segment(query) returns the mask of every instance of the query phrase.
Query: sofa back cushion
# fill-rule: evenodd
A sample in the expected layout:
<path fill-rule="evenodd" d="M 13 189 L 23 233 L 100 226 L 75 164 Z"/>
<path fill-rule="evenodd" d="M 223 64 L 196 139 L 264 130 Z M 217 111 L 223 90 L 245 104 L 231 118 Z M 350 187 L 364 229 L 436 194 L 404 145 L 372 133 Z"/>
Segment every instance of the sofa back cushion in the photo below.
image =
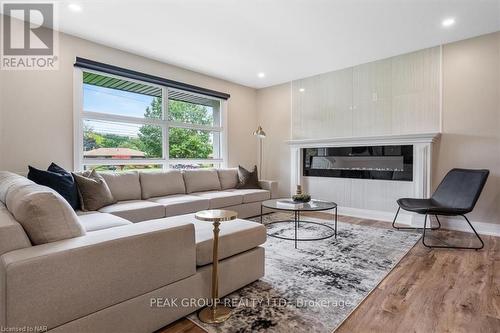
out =
<path fill-rule="evenodd" d="M 21 186 L 30 185 L 35 183 L 26 178 L 10 172 L 4 171 L 0 171 L 0 255 L 18 249 L 30 247 L 31 243 L 24 229 L 12 215 L 7 208 L 5 204 L 7 195 L 9 189 Z"/>
<path fill-rule="evenodd" d="M 153 197 L 157 197 L 170 195 L 177 194 L 183 194 L 186 192 L 183 176 L 181 172 L 182 171 L 174 170 L 163 172 L 140 172 L 140 181 L 142 192 L 142 199 L 148 199 Z"/>
<path fill-rule="evenodd" d="M 139 176 L 139 173 L 135 171 L 129 171 L 131 172 L 112 173 L 108 173 L 104 172 L 99 174 L 103 177 L 112 193 L 113 197 L 116 201 L 133 200 L 141 200 L 141 188 Z"/>
<path fill-rule="evenodd" d="M 217 170 L 222 190 L 235 188 L 238 184 L 238 169 L 236 168 L 230 168 L 226 169 L 219 169 Z"/>
<path fill-rule="evenodd" d="M 214 169 L 203 169 L 199 170 L 186 170 L 183 172 L 184 180 L 186 188 L 186 193 L 191 193 L 196 192 L 216 190 L 221 190 L 221 185 L 219 179 L 218 172 Z"/>
<path fill-rule="evenodd" d="M 14 173 L 6 171 L 0 171 L 0 202 L 6 203 L 6 197 L 9 190 L 13 187 L 17 187 L 27 185 L 35 184 L 34 182 L 24 177 Z"/>
<path fill-rule="evenodd" d="M 6 206 L 9 211 L 22 226 L 33 244 L 37 245 L 80 236 L 84 235 L 85 231 L 80 224 L 77 216 L 75 212 L 66 200 L 53 190 L 47 187 L 35 184 L 25 185 L 21 185 L 17 186 L 11 186 L 6 197 Z"/>
<path fill-rule="evenodd" d="M 8 210 L 4 203 L 0 202 L 0 256 L 8 252 L 19 249 L 29 247 L 32 245 L 22 226 L 19 224 Z"/>

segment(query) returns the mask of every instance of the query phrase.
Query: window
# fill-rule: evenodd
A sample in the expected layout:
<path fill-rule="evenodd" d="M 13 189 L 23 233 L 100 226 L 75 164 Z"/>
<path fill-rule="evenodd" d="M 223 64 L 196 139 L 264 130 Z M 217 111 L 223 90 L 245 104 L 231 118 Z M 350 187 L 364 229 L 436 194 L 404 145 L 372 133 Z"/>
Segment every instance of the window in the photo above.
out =
<path fill-rule="evenodd" d="M 225 162 L 223 155 L 223 105 L 222 100 L 215 98 L 101 73 L 76 67 L 75 92 L 75 168 L 79 170 L 90 169 L 117 171 L 138 169 L 145 170 L 153 170 L 169 168 L 183 169 L 190 168 L 218 167 Z"/>

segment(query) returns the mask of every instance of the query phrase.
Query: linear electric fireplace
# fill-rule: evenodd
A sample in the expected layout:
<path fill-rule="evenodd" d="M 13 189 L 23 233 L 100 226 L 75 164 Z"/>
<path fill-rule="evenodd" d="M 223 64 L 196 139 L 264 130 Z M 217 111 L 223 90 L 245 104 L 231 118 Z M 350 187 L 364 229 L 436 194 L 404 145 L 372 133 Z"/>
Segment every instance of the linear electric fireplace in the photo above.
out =
<path fill-rule="evenodd" d="M 376 179 L 402 181 L 413 181 L 413 145 L 390 145 L 388 146 L 367 146 L 345 147 L 303 148 L 303 176 L 329 177 L 371 179 Z"/>

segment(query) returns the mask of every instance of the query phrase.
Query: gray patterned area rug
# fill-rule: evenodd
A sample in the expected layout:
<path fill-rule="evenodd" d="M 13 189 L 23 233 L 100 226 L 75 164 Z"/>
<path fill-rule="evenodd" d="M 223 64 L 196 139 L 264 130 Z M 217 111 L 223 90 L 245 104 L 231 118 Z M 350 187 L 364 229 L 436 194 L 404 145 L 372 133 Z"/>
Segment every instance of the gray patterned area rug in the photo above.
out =
<path fill-rule="evenodd" d="M 266 253 L 266 275 L 261 279 L 225 297 L 222 301 L 233 308 L 232 317 L 222 324 L 212 326 L 199 321 L 195 313 L 188 318 L 210 333 L 235 333 L 266 332 L 289 333 L 302 332 L 329 333 L 335 330 L 356 307 L 387 275 L 420 238 L 420 234 L 415 232 L 406 232 L 389 229 L 342 223 L 339 218 L 337 239 L 331 238 L 324 240 L 298 243 L 298 249 L 293 248 L 295 242 L 269 237 L 265 245 Z M 332 231 L 313 224 L 300 224 L 299 237 L 307 238 Z M 268 225 L 268 232 L 293 237 L 294 231 L 293 223 Z M 294 218 L 288 213 L 273 213 L 264 217 L 265 224 L 273 221 Z M 333 225 L 333 221 L 307 217 L 307 220 Z"/>

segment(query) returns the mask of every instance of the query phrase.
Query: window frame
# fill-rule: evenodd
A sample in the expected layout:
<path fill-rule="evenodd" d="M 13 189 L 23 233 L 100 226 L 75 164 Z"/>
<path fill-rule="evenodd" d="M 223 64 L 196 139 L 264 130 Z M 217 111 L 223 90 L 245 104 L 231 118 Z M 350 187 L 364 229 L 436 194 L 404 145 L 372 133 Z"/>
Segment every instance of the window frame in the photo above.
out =
<path fill-rule="evenodd" d="M 192 164 L 203 163 L 212 164 L 216 167 L 226 167 L 228 151 L 227 146 L 227 101 L 223 99 L 190 92 L 180 89 L 167 87 L 94 70 L 74 67 L 73 102 L 73 130 L 74 134 L 73 138 L 74 146 L 73 148 L 74 170 L 79 171 L 83 171 L 85 166 L 100 165 L 152 165 L 150 164 L 162 165 L 163 170 L 169 169 L 171 164 L 181 163 Z M 162 127 L 162 157 L 151 159 L 137 159 L 85 158 L 83 147 L 83 124 L 85 120 L 97 120 L 139 125 L 153 125 Z M 119 79 L 159 87 L 162 91 L 162 119 L 152 118 L 141 118 L 137 117 L 103 113 L 84 110 L 83 90 L 83 72 L 88 72 Z M 219 101 L 219 106 L 220 126 L 202 125 L 172 121 L 168 118 L 169 100 L 168 95 L 170 90 L 182 91 L 189 94 Z M 219 133 L 219 154 L 218 158 L 208 159 L 188 159 L 176 158 L 174 159 L 169 157 L 169 128 L 183 128 L 207 131 L 215 133 Z"/>

